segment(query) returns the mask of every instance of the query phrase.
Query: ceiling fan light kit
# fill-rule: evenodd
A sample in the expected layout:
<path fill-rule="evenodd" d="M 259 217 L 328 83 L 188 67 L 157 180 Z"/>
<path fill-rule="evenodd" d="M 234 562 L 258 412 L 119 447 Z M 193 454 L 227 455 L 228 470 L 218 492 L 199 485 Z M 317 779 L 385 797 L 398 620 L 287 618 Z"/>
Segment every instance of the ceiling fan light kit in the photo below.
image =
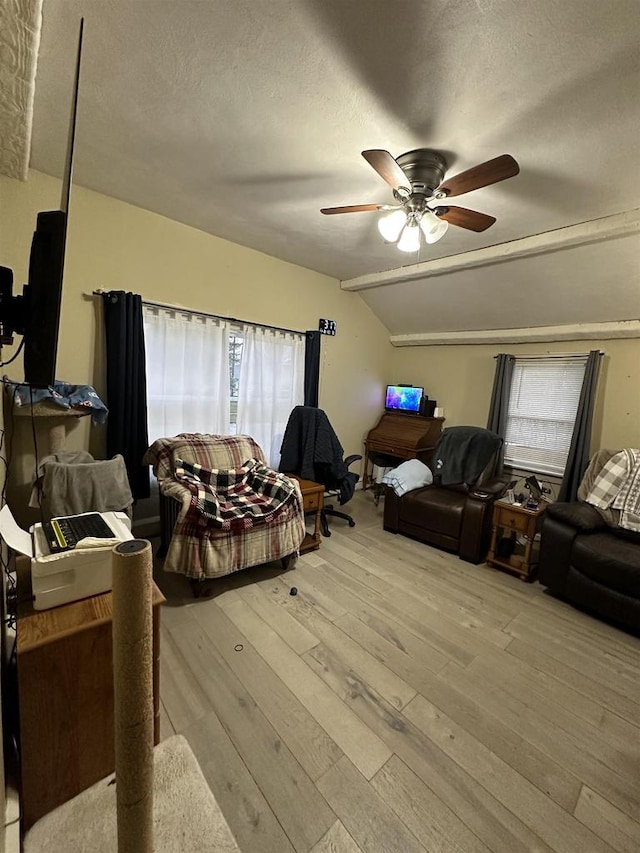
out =
<path fill-rule="evenodd" d="M 419 251 L 421 240 L 420 236 L 421 232 L 418 222 L 411 215 L 403 229 L 397 244 L 398 249 L 405 252 L 414 252 Z"/>
<path fill-rule="evenodd" d="M 378 229 L 386 242 L 391 243 L 396 243 L 399 250 L 407 252 L 419 251 L 421 241 L 421 234 L 427 244 L 435 243 L 448 231 L 448 222 L 440 218 L 428 209 L 424 212 L 416 211 L 408 212 L 401 208 L 381 217 L 378 221 Z"/>
<path fill-rule="evenodd" d="M 417 149 L 401 155 L 396 160 L 386 150 L 374 149 L 361 152 L 364 158 L 393 189 L 396 206 L 371 204 L 325 208 L 320 211 L 325 215 L 367 211 L 392 210 L 379 219 L 378 228 L 385 241 L 396 244 L 399 250 L 407 252 L 419 251 L 422 236 L 427 244 L 434 243 L 443 237 L 450 224 L 477 232 L 484 231 L 496 221 L 494 217 L 467 208 L 445 205 L 449 197 L 466 193 L 512 177 L 519 173 L 518 163 L 511 155 L 505 154 L 480 164 L 445 181 L 447 165 L 445 158 L 438 152 L 428 149 Z"/>
<path fill-rule="evenodd" d="M 420 220 L 420 226 L 425 237 L 425 241 L 429 244 L 435 243 L 445 235 L 450 224 L 445 220 L 440 218 L 434 213 L 427 211 L 422 216 Z"/>
<path fill-rule="evenodd" d="M 403 209 L 399 208 L 380 217 L 378 221 L 378 230 L 386 242 L 394 243 L 397 242 L 403 229 L 407 223 L 407 217 L 406 213 Z"/>

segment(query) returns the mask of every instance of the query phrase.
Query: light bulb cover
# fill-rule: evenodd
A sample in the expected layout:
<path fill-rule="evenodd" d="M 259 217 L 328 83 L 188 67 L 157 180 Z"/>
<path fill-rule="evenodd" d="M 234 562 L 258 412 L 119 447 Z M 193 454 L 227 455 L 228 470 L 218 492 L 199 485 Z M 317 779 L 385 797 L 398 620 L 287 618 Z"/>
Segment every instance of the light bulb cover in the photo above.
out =
<path fill-rule="evenodd" d="M 426 211 L 423 215 L 420 221 L 420 227 L 428 244 L 433 244 L 443 237 L 448 230 L 449 224 L 446 220 L 440 218 L 430 211 Z"/>
<path fill-rule="evenodd" d="M 407 213 L 401 208 L 393 211 L 379 218 L 378 223 L 378 229 L 383 238 L 388 242 L 395 243 L 398 239 L 403 228 L 407 222 Z"/>
<path fill-rule="evenodd" d="M 420 248 L 420 229 L 415 221 L 411 222 L 408 222 L 404 228 L 397 244 L 397 248 L 404 252 L 417 252 Z"/>

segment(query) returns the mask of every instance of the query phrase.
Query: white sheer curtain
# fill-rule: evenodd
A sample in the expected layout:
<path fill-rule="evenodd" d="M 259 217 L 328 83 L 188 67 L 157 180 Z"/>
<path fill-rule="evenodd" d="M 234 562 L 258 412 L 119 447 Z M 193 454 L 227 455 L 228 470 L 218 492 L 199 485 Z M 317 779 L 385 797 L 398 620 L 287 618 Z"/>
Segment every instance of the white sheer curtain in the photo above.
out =
<path fill-rule="evenodd" d="M 218 434 L 230 434 L 229 324 L 226 320 L 144 305 L 144 323 L 146 358 L 149 441 L 183 432 L 200 432 Z"/>
<path fill-rule="evenodd" d="M 292 408 L 304 403 L 304 381 L 305 341 L 303 335 L 282 332 L 254 326 L 244 326 L 243 331 L 244 341 L 239 381 L 237 424 L 237 434 L 250 434 L 263 450 L 271 466 L 277 469 L 280 457 L 280 449 L 285 428 Z"/>

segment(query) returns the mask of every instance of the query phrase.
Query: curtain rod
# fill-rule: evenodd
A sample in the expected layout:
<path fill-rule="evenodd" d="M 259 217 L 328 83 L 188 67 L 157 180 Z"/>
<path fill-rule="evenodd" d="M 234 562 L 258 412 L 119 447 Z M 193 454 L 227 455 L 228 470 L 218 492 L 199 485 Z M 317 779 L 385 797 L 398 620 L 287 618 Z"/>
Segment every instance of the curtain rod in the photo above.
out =
<path fill-rule="evenodd" d="M 223 319 L 235 323 L 243 325 L 250 325 L 277 331 L 305 336 L 307 332 L 298 330 L 275 326 L 254 321 L 249 321 L 224 315 L 220 315 L 208 312 L 171 304 L 148 300 L 142 297 L 142 301 L 143 305 L 167 310 L 193 314 L 200 316 L 216 319 Z M 111 291 L 99 289 L 91 292 L 91 296 L 101 296 L 110 293 Z"/>
<path fill-rule="evenodd" d="M 513 357 L 517 359 L 525 359 L 529 360 L 536 359 L 550 359 L 555 358 L 559 359 L 568 358 L 568 359 L 575 358 L 588 357 L 589 351 L 583 352 L 559 353 L 548 354 L 536 353 L 514 355 Z M 602 350 L 598 350 L 601 356 L 606 354 L 606 352 Z M 494 360 L 500 356 L 495 354 Z M 513 355 L 512 353 L 508 353 L 509 355 Z"/>

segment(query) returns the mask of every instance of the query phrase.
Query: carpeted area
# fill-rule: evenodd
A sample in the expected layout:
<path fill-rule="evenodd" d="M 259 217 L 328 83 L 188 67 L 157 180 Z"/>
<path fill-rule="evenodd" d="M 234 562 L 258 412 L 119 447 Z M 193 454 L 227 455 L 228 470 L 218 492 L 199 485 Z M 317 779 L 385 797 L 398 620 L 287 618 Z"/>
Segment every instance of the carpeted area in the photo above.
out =
<path fill-rule="evenodd" d="M 238 853 L 239 849 L 192 752 L 184 736 L 175 736 L 154 747 L 154 853 Z M 114 853 L 117 847 L 115 784 L 111 775 L 44 817 L 27 834 L 24 841 L 24 853 L 41 853 L 52 851 L 64 851 L 68 853 Z"/>

